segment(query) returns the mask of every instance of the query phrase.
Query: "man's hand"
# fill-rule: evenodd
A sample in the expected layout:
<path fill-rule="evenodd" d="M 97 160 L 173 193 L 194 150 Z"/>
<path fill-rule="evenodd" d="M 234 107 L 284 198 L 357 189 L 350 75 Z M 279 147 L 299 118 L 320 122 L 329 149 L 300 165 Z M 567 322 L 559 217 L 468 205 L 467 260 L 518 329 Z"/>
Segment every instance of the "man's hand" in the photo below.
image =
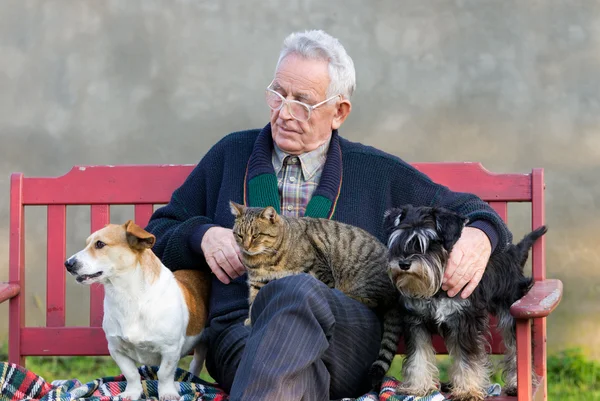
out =
<path fill-rule="evenodd" d="M 470 227 L 465 227 L 460 238 L 454 246 L 449 256 L 444 276 L 442 289 L 447 292 L 448 296 L 453 297 L 462 290 L 461 297 L 466 298 L 475 290 L 481 279 L 491 254 L 491 244 L 486 234 L 482 231 L 476 228 Z"/>
<path fill-rule="evenodd" d="M 231 280 L 241 276 L 245 273 L 245 268 L 240 259 L 240 253 L 239 248 L 235 240 L 231 229 L 219 227 L 211 227 L 204 235 L 201 244 L 201 248 L 208 264 L 212 271 L 221 282 L 228 284 Z"/>

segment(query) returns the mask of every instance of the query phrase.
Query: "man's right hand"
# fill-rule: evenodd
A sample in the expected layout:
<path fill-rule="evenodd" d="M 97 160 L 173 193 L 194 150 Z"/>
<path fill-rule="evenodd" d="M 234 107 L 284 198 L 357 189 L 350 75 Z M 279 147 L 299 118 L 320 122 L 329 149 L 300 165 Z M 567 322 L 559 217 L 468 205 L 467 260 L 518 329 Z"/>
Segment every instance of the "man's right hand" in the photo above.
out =
<path fill-rule="evenodd" d="M 208 264 L 212 271 L 221 282 L 228 284 L 231 280 L 241 276 L 245 273 L 245 268 L 241 261 L 239 248 L 235 240 L 231 229 L 219 227 L 211 227 L 204 235 L 201 244 L 201 248 Z"/>

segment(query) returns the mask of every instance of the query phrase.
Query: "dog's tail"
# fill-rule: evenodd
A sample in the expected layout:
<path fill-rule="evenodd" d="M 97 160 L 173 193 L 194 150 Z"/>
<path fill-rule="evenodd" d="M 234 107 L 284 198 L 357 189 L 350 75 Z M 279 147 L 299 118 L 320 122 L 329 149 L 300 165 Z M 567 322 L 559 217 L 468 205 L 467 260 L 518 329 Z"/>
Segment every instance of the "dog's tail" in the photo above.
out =
<path fill-rule="evenodd" d="M 372 365 L 370 369 L 369 374 L 373 390 L 375 390 L 379 393 L 381 384 L 385 375 L 389 369 L 392 361 L 397 351 L 398 343 L 402 330 L 402 315 L 399 301 L 396 304 L 387 309 L 383 316 L 383 334 L 379 353 L 378 357 Z"/>
<path fill-rule="evenodd" d="M 527 262 L 529 251 L 535 242 L 547 232 L 547 227 L 543 225 L 528 234 L 516 245 L 520 264 L 521 267 L 524 267 L 525 263 Z"/>

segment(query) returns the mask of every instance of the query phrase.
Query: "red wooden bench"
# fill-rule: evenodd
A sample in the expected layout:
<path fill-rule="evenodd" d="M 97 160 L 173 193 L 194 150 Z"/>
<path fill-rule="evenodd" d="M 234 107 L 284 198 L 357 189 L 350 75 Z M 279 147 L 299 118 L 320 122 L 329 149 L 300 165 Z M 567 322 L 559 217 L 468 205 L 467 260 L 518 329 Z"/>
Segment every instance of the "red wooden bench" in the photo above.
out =
<path fill-rule="evenodd" d="M 167 204 L 172 193 L 192 170 L 194 165 L 76 166 L 62 177 L 26 177 L 21 173 L 12 173 L 10 193 L 10 226 L 9 283 L 0 283 L 0 303 L 9 299 L 9 361 L 25 367 L 25 356 L 91 355 L 108 355 L 107 345 L 101 326 L 103 311 L 103 291 L 100 285 L 90 288 L 90 314 L 89 327 L 65 327 L 65 299 L 66 275 L 63 263 L 66 258 L 66 214 L 68 205 L 91 205 L 91 233 L 110 222 L 110 205 L 134 205 L 134 219 L 141 227 L 146 225 L 153 211 L 154 204 Z M 529 294 L 512 306 L 511 312 L 517 319 L 518 376 L 519 380 L 518 397 L 495 397 L 496 401 L 515 399 L 520 401 L 537 399 L 546 400 L 546 317 L 558 304 L 562 295 L 562 282 L 546 279 L 545 258 L 545 237 L 533 246 L 532 265 L 535 284 Z M 533 169 L 530 174 L 494 174 L 487 171 L 478 163 L 420 163 L 414 165 L 434 180 L 455 190 L 474 193 L 489 203 L 506 222 L 509 202 L 526 202 L 531 203 L 532 229 L 544 224 L 544 186 L 542 169 Z M 25 318 L 25 206 L 47 206 L 47 280 L 46 323 L 44 327 L 26 327 Z M 497 336 L 492 335 L 492 353 L 502 353 L 503 347 Z M 541 379 L 537 387 L 533 389 L 530 373 L 532 366 Z M 440 338 L 435 338 L 434 343 L 439 353 L 446 353 L 445 348 Z"/>

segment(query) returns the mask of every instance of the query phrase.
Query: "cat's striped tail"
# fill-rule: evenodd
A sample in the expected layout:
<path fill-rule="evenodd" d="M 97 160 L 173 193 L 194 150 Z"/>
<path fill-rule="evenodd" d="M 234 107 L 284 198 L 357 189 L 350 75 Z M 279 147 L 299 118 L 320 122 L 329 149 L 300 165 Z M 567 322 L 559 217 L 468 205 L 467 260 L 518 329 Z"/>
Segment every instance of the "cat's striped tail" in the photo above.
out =
<path fill-rule="evenodd" d="M 392 306 L 384 313 L 383 320 L 383 331 L 382 340 L 378 357 L 372 365 L 370 369 L 369 374 L 373 390 L 379 392 L 382 381 L 385 375 L 389 369 L 392 361 L 397 351 L 398 343 L 402 330 L 402 314 L 400 310 L 400 302 Z"/>

